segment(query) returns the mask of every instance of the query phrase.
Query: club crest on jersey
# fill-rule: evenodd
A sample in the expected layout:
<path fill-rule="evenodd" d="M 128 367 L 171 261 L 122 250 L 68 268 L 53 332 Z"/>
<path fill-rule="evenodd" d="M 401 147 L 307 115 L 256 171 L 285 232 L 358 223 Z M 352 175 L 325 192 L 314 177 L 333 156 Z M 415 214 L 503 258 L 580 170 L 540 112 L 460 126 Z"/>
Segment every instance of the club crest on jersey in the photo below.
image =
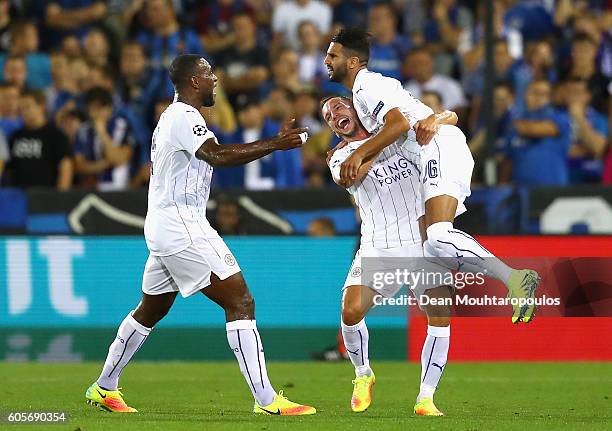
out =
<path fill-rule="evenodd" d="M 379 101 L 379 103 L 378 103 L 373 111 L 372 116 L 375 120 L 376 118 L 383 107 L 384 106 L 384 102 L 383 101 Z"/>
<path fill-rule="evenodd" d="M 203 136 L 206 134 L 207 130 L 205 126 L 201 125 L 195 125 L 193 128 L 193 133 L 197 136 Z"/>
<path fill-rule="evenodd" d="M 228 253 L 227 255 L 226 253 L 224 260 L 227 266 L 234 266 L 236 262 L 236 261 L 233 255 Z"/>
<path fill-rule="evenodd" d="M 355 267 L 351 272 L 351 276 L 355 278 L 360 277 L 362 273 L 362 271 L 361 267 Z"/>

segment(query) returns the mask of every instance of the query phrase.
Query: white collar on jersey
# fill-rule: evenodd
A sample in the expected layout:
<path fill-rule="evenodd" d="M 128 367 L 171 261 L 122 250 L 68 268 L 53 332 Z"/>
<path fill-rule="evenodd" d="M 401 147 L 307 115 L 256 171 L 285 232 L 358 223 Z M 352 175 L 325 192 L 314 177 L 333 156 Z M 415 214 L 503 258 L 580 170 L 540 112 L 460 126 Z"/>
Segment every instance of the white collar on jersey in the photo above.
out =
<path fill-rule="evenodd" d="M 352 90 L 354 94 L 356 94 L 361 90 L 363 89 L 362 84 L 360 81 L 364 78 L 365 74 L 370 72 L 367 68 L 363 68 L 357 73 Z"/>

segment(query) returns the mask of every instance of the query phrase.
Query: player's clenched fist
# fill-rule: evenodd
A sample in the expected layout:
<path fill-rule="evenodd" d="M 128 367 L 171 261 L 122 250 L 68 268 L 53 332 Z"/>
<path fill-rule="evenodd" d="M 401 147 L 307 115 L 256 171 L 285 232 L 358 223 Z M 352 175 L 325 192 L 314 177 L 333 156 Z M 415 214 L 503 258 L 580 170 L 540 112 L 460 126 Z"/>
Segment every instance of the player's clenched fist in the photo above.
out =
<path fill-rule="evenodd" d="M 290 119 L 284 123 L 281 129 L 276 137 L 276 144 L 278 149 L 283 150 L 287 150 L 295 148 L 300 146 L 306 141 L 307 133 L 308 128 L 293 128 L 293 124 L 295 123 L 295 119 Z"/>
<path fill-rule="evenodd" d="M 424 119 L 418 121 L 414 124 L 413 129 L 416 134 L 416 138 L 417 142 L 421 145 L 427 145 L 438 131 L 440 126 L 437 116 L 433 114 L 428 117 Z"/>
<path fill-rule="evenodd" d="M 363 157 L 359 151 L 360 150 L 356 150 L 341 164 L 340 175 L 341 181 L 346 182 L 350 182 L 354 181 L 357 177 L 358 172 L 363 162 Z"/>

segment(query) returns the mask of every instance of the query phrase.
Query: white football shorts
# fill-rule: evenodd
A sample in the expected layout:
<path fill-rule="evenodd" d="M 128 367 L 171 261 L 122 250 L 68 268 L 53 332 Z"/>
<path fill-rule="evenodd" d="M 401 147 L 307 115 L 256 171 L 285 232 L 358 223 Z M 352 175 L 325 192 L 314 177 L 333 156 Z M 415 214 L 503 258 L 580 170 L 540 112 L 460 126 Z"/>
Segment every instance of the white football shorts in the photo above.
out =
<path fill-rule="evenodd" d="M 210 278 L 213 273 L 223 280 L 241 271 L 235 258 L 221 237 L 217 236 L 211 238 L 193 237 L 193 242 L 185 249 L 175 254 L 167 256 L 158 256 L 150 254 L 146 263 L 143 276 L 142 290 L 145 294 L 154 295 L 178 291 L 183 297 L 187 297 L 210 285 Z"/>
<path fill-rule="evenodd" d="M 455 197 L 458 201 L 456 216 L 466 212 L 464 201 L 471 193 L 470 185 L 474 165 L 474 161 L 470 150 L 466 142 L 466 138 L 459 128 L 452 126 L 442 126 L 429 144 L 422 147 L 420 155 L 421 179 L 423 202 L 437 196 L 448 195 Z"/>
<path fill-rule="evenodd" d="M 345 281 L 343 290 L 350 286 L 357 285 L 367 286 L 384 297 L 389 298 L 394 297 L 403 286 L 407 286 L 417 299 L 430 289 L 444 285 L 443 281 L 448 279 L 450 271 L 440 265 L 424 260 L 422 244 L 412 244 L 399 247 L 389 248 L 360 248 L 356 254 Z"/>

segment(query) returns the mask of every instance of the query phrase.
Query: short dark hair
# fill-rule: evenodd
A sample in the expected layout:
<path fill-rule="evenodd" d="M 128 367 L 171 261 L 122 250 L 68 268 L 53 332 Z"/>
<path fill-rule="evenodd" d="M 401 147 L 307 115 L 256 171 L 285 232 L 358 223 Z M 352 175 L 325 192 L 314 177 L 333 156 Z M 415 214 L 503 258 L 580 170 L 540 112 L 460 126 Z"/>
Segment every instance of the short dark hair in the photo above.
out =
<path fill-rule="evenodd" d="M 93 103 L 98 103 L 105 106 L 112 106 L 113 104 L 112 94 L 107 90 L 101 87 L 95 87 L 85 92 L 85 102 L 87 106 Z"/>
<path fill-rule="evenodd" d="M 597 46 L 597 44 L 595 40 L 588 34 L 583 32 L 579 32 L 574 35 L 572 39 L 572 43 L 586 42 L 591 44 L 595 46 Z"/>
<path fill-rule="evenodd" d="M 1 83 L 0 81 L 0 90 L 14 88 L 19 90 L 18 86 L 12 83 L 10 83 L 6 81 L 2 81 Z"/>
<path fill-rule="evenodd" d="M 384 8 L 388 10 L 396 21 L 398 19 L 394 13 L 396 9 L 395 8 L 393 4 L 389 1 L 382 0 L 384 1 L 379 1 L 374 3 L 370 8 L 370 10 L 374 9 L 375 8 Z"/>
<path fill-rule="evenodd" d="M 352 99 L 346 96 L 333 94 L 334 95 L 328 95 L 323 98 L 320 103 L 320 109 L 322 109 L 325 104 L 330 100 L 334 98 L 341 98 L 341 99 L 351 103 L 352 104 L 353 103 Z"/>
<path fill-rule="evenodd" d="M 337 233 L 336 232 L 335 225 L 332 219 L 328 217 L 320 217 L 312 220 L 309 224 L 310 225 L 314 224 L 315 223 L 319 223 L 323 227 L 328 230 L 333 234 Z"/>
<path fill-rule="evenodd" d="M 143 55 L 143 56 L 147 57 L 147 54 L 143 45 L 136 40 L 134 39 L 130 39 L 123 43 L 121 47 L 121 51 L 127 47 L 135 47 L 139 48 Z"/>
<path fill-rule="evenodd" d="M 298 25 L 297 30 L 298 36 L 301 32 L 303 27 L 309 25 L 310 25 L 317 29 L 318 31 L 318 27 L 316 27 L 316 25 L 312 20 L 306 19 L 301 21 L 300 21 Z"/>
<path fill-rule="evenodd" d="M 5 64 L 9 62 L 10 61 L 21 61 L 25 63 L 26 63 L 26 58 L 24 55 L 16 54 L 10 54 L 7 58 L 6 56 Z"/>
<path fill-rule="evenodd" d="M 437 99 L 438 103 L 442 104 L 443 101 L 442 98 L 441 94 L 437 91 L 431 90 L 426 90 L 422 92 L 422 96 L 424 96 L 429 95 L 434 97 Z"/>
<path fill-rule="evenodd" d="M 296 96 L 295 92 L 288 88 L 284 87 L 276 87 L 272 89 L 271 89 L 266 98 L 273 92 L 280 92 L 289 102 L 293 102 L 295 100 Z"/>
<path fill-rule="evenodd" d="M 28 97 L 34 99 L 34 100 L 37 105 L 45 107 L 46 105 L 46 98 L 45 93 L 39 90 L 34 90 L 28 89 L 30 90 L 25 90 L 21 93 L 21 97 L 23 98 Z"/>
<path fill-rule="evenodd" d="M 169 68 L 169 72 L 171 80 L 175 87 L 176 88 L 185 83 L 193 74 L 198 62 L 202 57 L 196 54 L 184 54 L 176 57 L 172 62 Z"/>
<path fill-rule="evenodd" d="M 500 80 L 495 83 L 494 90 L 498 89 L 499 88 L 506 88 L 510 93 L 514 95 L 515 93 L 512 81 L 506 80 Z"/>
<path fill-rule="evenodd" d="M 331 42 L 338 43 L 342 45 L 344 49 L 349 51 L 354 56 L 358 57 L 361 62 L 366 63 L 368 62 L 370 53 L 369 34 L 365 30 L 358 28 L 346 28 L 340 30 L 337 34 L 332 37 Z"/>
<path fill-rule="evenodd" d="M 409 50 L 406 55 L 406 58 L 416 54 L 420 54 L 423 53 L 429 55 L 430 57 L 432 56 L 430 51 L 424 46 L 418 46 Z"/>

